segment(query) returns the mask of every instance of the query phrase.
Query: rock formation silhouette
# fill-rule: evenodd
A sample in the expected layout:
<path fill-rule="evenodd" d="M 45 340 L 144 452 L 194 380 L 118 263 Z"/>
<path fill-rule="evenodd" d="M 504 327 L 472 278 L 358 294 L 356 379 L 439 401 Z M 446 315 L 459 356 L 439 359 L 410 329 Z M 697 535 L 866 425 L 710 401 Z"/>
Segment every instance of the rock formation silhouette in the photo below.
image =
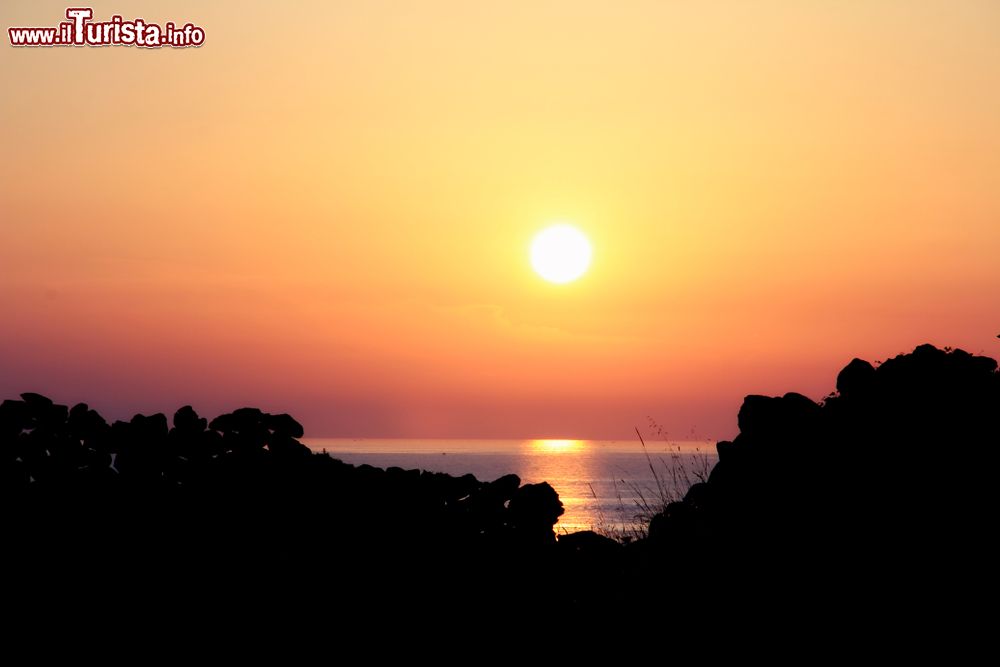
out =
<path fill-rule="evenodd" d="M 874 594 L 900 607 L 955 606 L 960 592 L 985 588 L 994 579 L 991 547 L 997 514 L 996 458 L 1000 447 L 1000 379 L 994 359 L 925 345 L 877 365 L 854 359 L 838 375 L 835 392 L 818 403 L 800 394 L 746 397 L 739 413 L 739 436 L 718 444 L 719 460 L 708 478 L 651 520 L 648 538 L 623 545 L 590 532 L 554 538 L 553 526 L 563 510 L 555 490 L 545 483 L 524 485 L 512 474 L 490 482 L 414 470 L 352 466 L 302 446 L 303 427 L 290 416 L 246 407 L 208 421 L 186 405 L 172 415 L 143 415 L 110 424 L 84 403 L 68 408 L 32 392 L 0 404 L 0 510 L 5 548 L 0 562 L 12 585 L 8 598 L 79 605 L 82 614 L 96 598 L 132 619 L 136 610 L 243 618 L 269 610 L 335 605 L 363 616 L 453 614 L 476 600 L 495 614 L 587 614 L 627 606 L 634 614 L 662 613 L 664 600 L 682 601 L 690 613 L 713 613 L 722 606 L 752 616 L 754 600 L 790 599 L 789 608 Z M 563 582 L 543 606 L 523 602 L 554 586 Z"/>
<path fill-rule="evenodd" d="M 498 595 L 544 576 L 534 565 L 538 552 L 555 548 L 553 525 L 563 510 L 557 494 L 547 483 L 522 486 L 513 474 L 491 482 L 422 471 L 351 466 L 300 444 L 304 428 L 290 416 L 246 407 L 208 421 L 186 405 L 174 414 L 172 428 L 164 414 L 143 415 L 110 424 L 84 403 L 68 408 L 36 393 L 0 403 L 0 499 L 6 549 L 1 557 L 4 571 L 18 574 L 15 584 L 28 599 L 119 599 L 120 607 L 164 611 L 188 598 L 223 606 L 231 615 L 268 605 L 300 606 L 304 597 L 333 598 L 359 611 L 388 607 L 416 612 L 468 595 L 470 581 L 482 595 Z"/>
<path fill-rule="evenodd" d="M 796 590 L 801 594 L 864 598 L 877 590 L 899 610 L 905 599 L 919 608 L 954 605 L 964 589 L 984 587 L 995 576 L 987 555 L 997 517 L 997 485 L 994 479 L 1000 443 L 1000 376 L 995 359 L 926 345 L 877 365 L 855 358 L 838 374 L 835 392 L 818 403 L 793 392 L 780 397 L 747 396 L 739 412 L 739 436 L 717 444 L 719 459 L 706 482 L 692 486 L 681 503 L 673 503 L 651 522 L 648 543 L 661 553 L 716 569 L 718 586 L 734 590 L 751 584 L 756 595 Z"/>

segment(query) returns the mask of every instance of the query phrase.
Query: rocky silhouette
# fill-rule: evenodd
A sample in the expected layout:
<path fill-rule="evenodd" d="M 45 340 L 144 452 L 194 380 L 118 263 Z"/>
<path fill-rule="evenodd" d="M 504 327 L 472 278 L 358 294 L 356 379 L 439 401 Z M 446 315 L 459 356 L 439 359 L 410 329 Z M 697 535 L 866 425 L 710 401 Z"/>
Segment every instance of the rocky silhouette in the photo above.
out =
<path fill-rule="evenodd" d="M 671 504 L 650 523 L 648 543 L 660 552 L 715 568 L 717 585 L 732 591 L 751 586 L 756 594 L 789 593 L 868 599 L 876 591 L 897 609 L 912 604 L 914 609 L 954 606 L 971 589 L 986 590 L 994 577 L 988 549 L 997 519 L 996 465 L 1000 444 L 1000 376 L 995 359 L 926 345 L 876 365 L 855 358 L 838 374 L 835 392 L 819 403 L 793 392 L 780 397 L 747 396 L 739 413 L 739 436 L 717 444 L 719 459 L 706 482 L 692 486 L 682 502 Z"/>
<path fill-rule="evenodd" d="M 925 345 L 878 365 L 855 359 L 837 377 L 836 391 L 818 403 L 794 392 L 778 397 L 747 396 L 739 413 L 739 436 L 718 444 L 719 461 L 708 478 L 652 520 L 647 538 L 624 545 L 590 532 L 556 538 L 552 529 L 563 509 L 555 490 L 545 483 L 524 485 L 512 474 L 490 482 L 421 471 L 348 465 L 302 446 L 303 427 L 290 416 L 246 408 L 207 421 L 187 405 L 172 415 L 143 415 L 110 424 L 84 403 L 69 408 L 30 392 L 0 404 L 0 487 L 4 536 L 3 565 L 15 590 L 29 600 L 117 600 L 120 609 L 178 609 L 195 616 L 211 609 L 238 616 L 252 610 L 334 604 L 373 614 L 453 613 L 474 598 L 494 612 L 525 614 L 524 600 L 563 581 L 559 594 L 545 603 L 567 613 L 585 614 L 626 604 L 640 612 L 661 611 L 664 598 L 709 607 L 784 593 L 823 599 L 877 589 L 898 602 L 916 594 L 938 601 L 983 581 L 996 522 L 996 461 L 1000 438 L 1000 376 L 994 359 Z"/>
<path fill-rule="evenodd" d="M 512 582 L 528 582 L 544 575 L 534 564 L 539 552 L 555 548 L 553 526 L 563 507 L 549 484 L 522 485 L 514 474 L 491 482 L 420 471 L 348 465 L 302 446 L 303 427 L 291 417 L 244 408 L 208 421 L 187 405 L 174 414 L 171 428 L 165 414 L 143 415 L 110 424 L 84 403 L 68 408 L 35 393 L 0 403 L 0 472 L 4 534 L 3 566 L 28 600 L 119 600 L 119 607 L 166 613 L 187 598 L 218 605 L 230 614 L 271 605 L 301 607 L 305 599 L 334 599 L 356 610 L 426 608 L 466 594 L 471 580 L 483 595 L 509 590 Z"/>

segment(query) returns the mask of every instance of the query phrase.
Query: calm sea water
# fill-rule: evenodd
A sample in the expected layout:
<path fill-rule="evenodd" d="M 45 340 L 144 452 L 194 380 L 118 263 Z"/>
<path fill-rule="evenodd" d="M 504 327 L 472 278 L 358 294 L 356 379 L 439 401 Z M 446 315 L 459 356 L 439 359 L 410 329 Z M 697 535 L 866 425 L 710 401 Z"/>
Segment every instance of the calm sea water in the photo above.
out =
<path fill-rule="evenodd" d="M 717 459 L 714 441 L 647 442 L 645 450 L 639 442 L 586 440 L 415 440 L 306 438 L 302 441 L 315 451 L 323 451 L 350 464 L 368 464 L 382 468 L 394 466 L 460 475 L 470 472 L 482 481 L 491 481 L 507 473 L 517 474 L 524 483 L 549 482 L 558 493 L 566 509 L 555 529 L 560 533 L 600 528 L 629 533 L 642 525 L 641 515 L 645 506 L 659 506 L 661 497 L 682 496 L 689 484 L 698 481 L 699 474 L 706 474 Z"/>

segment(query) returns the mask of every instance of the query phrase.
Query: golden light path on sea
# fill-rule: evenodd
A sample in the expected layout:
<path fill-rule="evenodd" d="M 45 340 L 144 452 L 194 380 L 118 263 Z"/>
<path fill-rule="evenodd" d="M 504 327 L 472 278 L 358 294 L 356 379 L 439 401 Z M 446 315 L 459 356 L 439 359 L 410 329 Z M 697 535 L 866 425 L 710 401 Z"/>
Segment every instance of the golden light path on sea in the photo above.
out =
<path fill-rule="evenodd" d="M 530 447 L 535 451 L 549 453 L 579 453 L 586 449 L 588 441 L 584 440 L 570 439 L 536 439 L 530 441 Z"/>

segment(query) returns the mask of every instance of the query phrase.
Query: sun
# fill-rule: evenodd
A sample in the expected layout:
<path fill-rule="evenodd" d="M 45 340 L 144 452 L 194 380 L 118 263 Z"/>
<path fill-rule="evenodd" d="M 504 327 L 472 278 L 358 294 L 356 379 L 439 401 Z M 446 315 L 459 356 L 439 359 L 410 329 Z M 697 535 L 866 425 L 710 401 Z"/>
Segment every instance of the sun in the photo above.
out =
<path fill-rule="evenodd" d="M 532 267 L 543 279 L 556 284 L 568 283 L 581 277 L 589 268 L 592 252 L 590 243 L 584 234 L 576 228 L 568 224 L 557 224 L 548 227 L 539 232 L 532 241 L 530 253 Z"/>

